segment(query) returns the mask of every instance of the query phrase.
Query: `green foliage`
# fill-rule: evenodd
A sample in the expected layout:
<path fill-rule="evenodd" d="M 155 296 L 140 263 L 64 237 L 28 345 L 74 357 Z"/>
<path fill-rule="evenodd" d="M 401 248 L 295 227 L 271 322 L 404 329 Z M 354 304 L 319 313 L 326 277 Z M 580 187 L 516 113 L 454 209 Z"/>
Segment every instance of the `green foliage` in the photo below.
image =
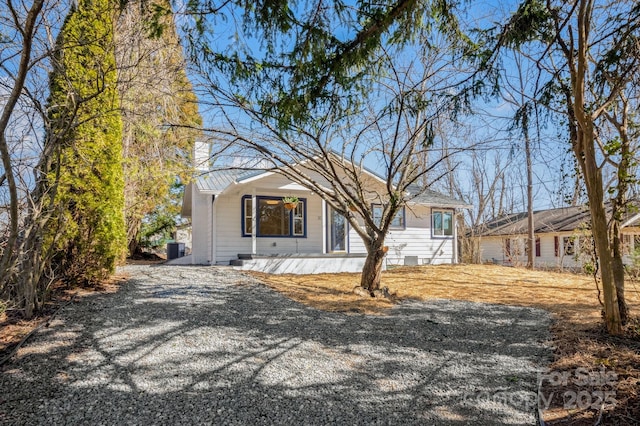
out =
<path fill-rule="evenodd" d="M 168 241 L 172 239 L 172 234 L 176 229 L 179 222 L 179 218 L 182 200 L 184 192 L 184 186 L 182 183 L 175 181 L 168 192 L 168 194 L 164 194 L 165 198 L 162 203 L 157 205 L 142 218 L 139 233 L 136 237 L 140 247 L 151 248 L 155 248 L 163 245 Z"/>
<path fill-rule="evenodd" d="M 179 211 L 179 203 L 175 198 L 175 181 L 187 182 L 191 175 L 191 155 L 195 139 L 200 135 L 198 129 L 202 123 L 193 89 L 186 75 L 184 61 L 169 3 L 165 0 L 158 0 L 150 5 L 150 10 L 142 10 L 135 4 L 129 4 L 116 25 L 117 40 L 124 40 L 117 46 L 116 53 L 121 79 L 126 83 L 118 86 L 122 104 L 124 129 L 125 211 L 128 247 L 131 255 L 140 249 L 140 243 L 144 243 L 150 223 L 156 222 L 159 217 L 171 218 L 171 226 L 175 226 Z M 153 21 L 162 28 L 157 39 L 150 37 L 145 28 Z"/>
<path fill-rule="evenodd" d="M 144 218 L 140 232 L 140 246 L 147 248 L 155 248 L 163 246 L 167 242 L 172 239 L 172 234 L 176 228 L 176 211 L 165 205 L 158 208 Z"/>
<path fill-rule="evenodd" d="M 81 284 L 93 283 L 113 272 L 116 263 L 122 259 L 126 246 L 123 211 L 124 207 L 122 159 L 122 125 L 119 113 L 119 100 L 117 91 L 112 18 L 114 11 L 113 4 L 107 0 L 80 0 L 67 17 L 57 40 L 56 66 L 50 77 L 50 104 L 54 123 L 73 122 L 72 131 L 66 134 L 56 163 L 51 174 L 51 180 L 59 179 L 54 204 L 60 213 L 57 229 L 52 229 L 48 239 L 56 253 L 54 260 L 60 271 L 68 280 Z M 54 244 L 54 231 L 58 240 Z"/>
<path fill-rule="evenodd" d="M 504 30 L 504 44 L 511 47 L 517 47 L 534 40 L 550 41 L 554 34 L 554 28 L 551 13 L 544 1 L 538 0 L 525 0 L 518 8 L 511 18 Z"/>
<path fill-rule="evenodd" d="M 463 31 L 457 17 L 463 1 L 424 1 L 408 0 L 360 1 L 354 5 L 338 0 L 328 1 L 292 2 L 283 0 L 237 1 L 227 5 L 227 10 L 212 10 L 209 2 L 190 0 L 187 7 L 194 19 L 186 37 L 192 62 L 200 65 L 203 72 L 215 80 L 222 74 L 242 93 L 243 102 L 249 102 L 283 129 L 295 123 L 314 123 L 320 110 L 325 115 L 356 111 L 361 104 L 363 96 L 370 93 L 372 80 L 391 71 L 385 64 L 389 55 L 410 45 L 428 49 L 430 39 L 443 37 L 453 49 L 452 55 L 470 63 L 481 63 L 488 70 L 490 53 Z M 484 78 L 471 78 L 465 88 L 456 93 L 442 93 L 459 108 L 467 107 L 471 96 L 486 89 Z M 216 32 L 216 25 L 233 15 L 241 15 L 243 26 L 235 37 L 225 46 Z M 260 49 L 254 49 L 252 43 L 260 45 Z"/>

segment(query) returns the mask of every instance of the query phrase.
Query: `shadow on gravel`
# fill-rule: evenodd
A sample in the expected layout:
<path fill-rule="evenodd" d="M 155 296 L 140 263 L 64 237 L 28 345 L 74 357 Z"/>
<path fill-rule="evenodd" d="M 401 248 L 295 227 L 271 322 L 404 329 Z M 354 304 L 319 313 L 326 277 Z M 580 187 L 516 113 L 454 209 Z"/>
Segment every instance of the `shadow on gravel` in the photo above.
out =
<path fill-rule="evenodd" d="M 59 318 L 20 351 L 19 356 L 3 368 L 0 378 L 0 422 L 6 424 L 414 424 L 460 425 L 465 424 L 536 424 L 536 372 L 551 354 L 541 343 L 548 338 L 549 316 L 540 310 L 439 300 L 427 303 L 414 302 L 398 305 L 386 316 L 348 315 L 318 311 L 293 302 L 229 269 L 177 267 L 158 268 L 134 267 L 131 279 L 118 294 L 86 298 L 60 314 Z"/>

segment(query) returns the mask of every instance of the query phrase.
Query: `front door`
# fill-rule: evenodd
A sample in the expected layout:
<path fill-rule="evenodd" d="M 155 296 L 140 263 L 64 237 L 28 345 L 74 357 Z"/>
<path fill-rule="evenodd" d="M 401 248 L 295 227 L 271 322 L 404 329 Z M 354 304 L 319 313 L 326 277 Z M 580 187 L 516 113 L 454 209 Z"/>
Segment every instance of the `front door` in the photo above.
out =
<path fill-rule="evenodd" d="M 329 252 L 346 252 L 347 234 L 347 222 L 344 216 L 329 207 L 329 222 L 327 239 L 329 244 L 328 246 Z"/>

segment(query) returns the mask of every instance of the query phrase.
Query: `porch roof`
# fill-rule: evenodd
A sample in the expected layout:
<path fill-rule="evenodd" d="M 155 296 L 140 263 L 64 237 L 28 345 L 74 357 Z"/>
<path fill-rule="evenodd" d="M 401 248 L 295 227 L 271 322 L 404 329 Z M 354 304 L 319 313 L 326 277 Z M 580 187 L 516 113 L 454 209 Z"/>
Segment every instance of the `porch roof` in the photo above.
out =
<path fill-rule="evenodd" d="M 251 170 L 241 169 L 224 169 L 222 170 L 215 170 L 199 176 L 195 179 L 195 184 L 200 192 L 212 194 L 220 194 L 231 185 L 235 183 L 239 183 L 261 177 L 261 175 L 268 175 L 274 172 L 262 169 Z M 408 193 L 410 198 L 409 203 L 434 206 L 456 208 L 471 208 L 471 206 L 461 201 L 454 198 L 429 189 L 421 189 L 416 185 L 410 185 Z"/>
<path fill-rule="evenodd" d="M 258 169 L 253 170 L 239 169 L 226 169 L 222 170 L 215 170 L 199 176 L 195 179 L 195 183 L 199 191 L 206 193 L 219 194 L 235 182 L 239 182 L 265 174 L 270 173 L 270 171 Z"/>

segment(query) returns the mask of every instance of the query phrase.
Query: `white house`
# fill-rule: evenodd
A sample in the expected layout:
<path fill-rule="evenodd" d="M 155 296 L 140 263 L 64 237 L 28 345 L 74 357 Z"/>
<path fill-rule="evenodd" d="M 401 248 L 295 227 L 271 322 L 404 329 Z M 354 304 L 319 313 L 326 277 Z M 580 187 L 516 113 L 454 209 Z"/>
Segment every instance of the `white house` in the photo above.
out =
<path fill-rule="evenodd" d="M 362 240 L 343 217 L 315 193 L 275 172 L 263 170 L 219 170 L 202 174 L 186 188 L 182 212 L 183 217 L 192 218 L 192 255 L 176 259 L 172 263 L 236 265 L 241 268 L 276 273 L 356 272 L 361 271 L 366 255 L 366 250 Z M 457 263 L 455 216 L 458 208 L 467 207 L 461 201 L 427 190 L 406 206 L 395 219 L 385 244 L 389 247 L 386 264 L 420 264 Z M 281 200 L 287 196 L 297 196 L 300 203 L 292 210 L 287 210 Z M 366 170 L 372 183 L 383 187 L 384 181 Z"/>
<path fill-rule="evenodd" d="M 588 252 L 593 246 L 589 230 L 590 214 L 587 206 L 577 206 L 553 209 L 534 211 L 535 265 L 539 267 L 568 268 L 581 268 L 590 258 Z M 481 261 L 512 265 L 522 265 L 527 263 L 526 243 L 528 228 L 528 215 L 526 212 L 506 215 L 483 224 L 474 235 L 480 250 Z M 640 214 L 629 214 L 623 222 L 622 226 L 624 257 L 625 263 L 632 263 L 632 255 L 636 248 L 640 249 Z"/>

